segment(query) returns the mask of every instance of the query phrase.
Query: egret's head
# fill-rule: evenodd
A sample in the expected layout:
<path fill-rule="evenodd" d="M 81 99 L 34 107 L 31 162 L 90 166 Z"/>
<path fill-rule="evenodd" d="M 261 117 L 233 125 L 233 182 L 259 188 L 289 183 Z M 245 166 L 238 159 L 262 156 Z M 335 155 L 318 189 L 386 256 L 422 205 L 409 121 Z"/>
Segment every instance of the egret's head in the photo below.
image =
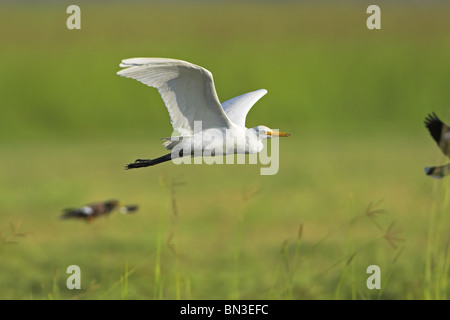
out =
<path fill-rule="evenodd" d="M 254 127 L 253 130 L 255 130 L 259 137 L 263 138 L 263 139 L 275 137 L 288 137 L 291 135 L 290 134 L 283 132 L 275 131 L 265 126 L 259 125 L 261 126 Z"/>

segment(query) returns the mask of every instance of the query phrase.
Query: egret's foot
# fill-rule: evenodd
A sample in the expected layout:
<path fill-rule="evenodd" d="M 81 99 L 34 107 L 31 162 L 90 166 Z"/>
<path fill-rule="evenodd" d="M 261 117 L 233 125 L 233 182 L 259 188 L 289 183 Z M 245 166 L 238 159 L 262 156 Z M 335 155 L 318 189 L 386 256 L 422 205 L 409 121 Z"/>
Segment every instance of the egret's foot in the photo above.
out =
<path fill-rule="evenodd" d="M 134 163 L 130 163 L 125 166 L 125 169 L 130 169 L 137 168 L 146 167 L 154 165 L 153 160 L 151 159 L 136 159 Z"/>

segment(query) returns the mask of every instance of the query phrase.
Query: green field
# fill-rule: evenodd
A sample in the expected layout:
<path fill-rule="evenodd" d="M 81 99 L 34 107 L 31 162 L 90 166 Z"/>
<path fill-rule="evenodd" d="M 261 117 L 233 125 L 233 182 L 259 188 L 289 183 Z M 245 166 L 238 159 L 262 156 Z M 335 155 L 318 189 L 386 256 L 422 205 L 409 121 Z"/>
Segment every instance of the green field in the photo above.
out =
<path fill-rule="evenodd" d="M 0 299 L 448 299 L 450 295 L 450 256 L 449 179 L 434 180 L 424 175 L 423 167 L 447 163 L 422 123 L 426 115 L 433 111 L 450 124 L 450 28 L 448 4 L 438 3 L 429 6 L 381 3 L 382 30 L 367 30 L 367 3 L 264 3 L 186 2 L 166 4 L 120 3 L 97 5 L 81 2 L 81 30 L 66 29 L 68 2 L 14 5 L 8 2 L 0 4 L 0 93 Z M 154 167 L 126 171 L 122 166 L 138 158 L 151 158 L 165 154 L 160 139 L 173 133 L 167 112 L 157 91 L 132 80 L 116 76 L 121 59 L 141 56 L 178 58 L 200 65 L 212 71 L 220 101 L 263 87 L 269 91 L 248 114 L 247 127 L 265 125 L 291 133 L 291 137 L 280 141 L 280 169 L 275 176 L 261 176 L 260 165 L 175 165 L 169 162 Z M 112 198 L 141 206 L 135 215 L 112 214 L 91 223 L 58 220 L 63 209 Z M 80 266 L 82 290 L 67 290 L 68 265 Z M 377 264 L 381 271 L 381 289 L 368 290 L 366 268 Z"/>

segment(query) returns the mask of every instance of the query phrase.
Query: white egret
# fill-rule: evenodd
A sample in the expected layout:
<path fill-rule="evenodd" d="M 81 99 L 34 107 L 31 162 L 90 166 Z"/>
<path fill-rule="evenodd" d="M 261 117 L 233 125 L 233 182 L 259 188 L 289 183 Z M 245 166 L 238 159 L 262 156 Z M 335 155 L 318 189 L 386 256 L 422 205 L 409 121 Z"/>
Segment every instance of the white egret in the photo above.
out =
<path fill-rule="evenodd" d="M 117 74 L 124 77 L 135 79 L 151 87 L 157 88 L 168 110 L 173 129 L 181 135 L 165 139 L 164 147 L 172 152 L 156 159 L 139 159 L 127 165 L 127 169 L 151 166 L 183 156 L 243 154 L 259 153 L 263 148 L 262 139 L 274 137 L 289 137 L 287 133 L 275 131 L 265 126 L 259 126 L 249 129 L 245 127 L 246 115 L 254 104 L 268 92 L 264 88 L 238 96 L 221 104 L 216 92 L 211 72 L 204 68 L 185 61 L 165 58 L 133 58 L 122 60 L 120 67 L 127 68 L 120 70 Z"/>
<path fill-rule="evenodd" d="M 443 153 L 448 157 L 450 157 L 450 128 L 440 120 L 434 112 L 433 113 L 428 115 L 428 116 L 425 120 L 425 125 L 429 131 L 429 132 Z M 450 174 L 450 164 L 441 166 L 425 167 L 425 173 L 433 178 L 440 179 L 449 174 Z"/>

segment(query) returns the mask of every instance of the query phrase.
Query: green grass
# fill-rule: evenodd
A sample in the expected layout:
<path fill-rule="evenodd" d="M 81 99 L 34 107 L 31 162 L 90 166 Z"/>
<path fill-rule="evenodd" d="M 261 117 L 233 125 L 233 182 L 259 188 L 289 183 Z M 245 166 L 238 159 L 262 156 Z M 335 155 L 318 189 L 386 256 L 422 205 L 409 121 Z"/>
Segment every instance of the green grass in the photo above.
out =
<path fill-rule="evenodd" d="M 446 162 L 423 125 L 423 118 L 432 110 L 449 123 L 450 42 L 447 7 L 382 5 L 382 31 L 368 31 L 365 26 L 365 6 L 354 5 L 270 4 L 171 4 L 94 5 L 81 2 L 82 30 L 70 31 L 65 28 L 66 5 L 1 5 L 0 26 L 7 31 L 1 38 L 0 197 L 0 299 L 449 299 L 449 279 L 448 228 L 449 188 L 447 179 L 436 181 L 425 176 L 422 167 Z M 293 134 L 280 142 L 280 170 L 275 176 L 260 176 L 260 165 L 176 165 L 168 163 L 149 168 L 126 171 L 123 166 L 136 158 L 160 156 L 164 153 L 159 138 L 172 134 L 168 115 L 156 90 L 114 75 L 121 59 L 139 56 L 159 56 L 183 59 L 204 66 L 213 73 L 219 97 L 223 100 L 263 87 L 270 92 L 248 113 L 247 126 L 264 124 Z M 136 215 L 115 214 L 91 223 L 57 220 L 63 208 L 113 198 L 141 205 Z M 66 289 L 66 267 L 75 264 L 81 267 L 82 290 Z M 367 266 L 374 264 L 380 266 L 382 290 L 367 290 Z"/>
<path fill-rule="evenodd" d="M 426 157 L 387 169 L 364 151 L 352 151 L 355 144 L 323 150 L 317 140 L 303 143 L 305 149 L 310 150 L 310 157 L 296 157 L 297 152 L 288 149 L 287 142 L 282 144 L 282 159 L 284 164 L 278 175 L 270 177 L 260 176 L 256 166 L 192 166 L 176 166 L 170 163 L 158 167 L 133 171 L 122 170 L 122 163 L 133 148 L 147 143 L 144 139 L 138 143 L 117 142 L 113 145 L 102 143 L 71 143 L 53 154 L 52 158 L 34 161 L 32 169 L 27 167 L 29 156 L 16 158 L 13 166 L 27 176 L 26 185 L 17 184 L 17 170 L 11 170 L 11 165 L 2 166 L 2 236 L 11 235 L 9 222 L 18 225 L 17 233 L 26 235 L 9 238 L 16 244 L 4 244 L 1 248 L 3 272 L 3 298 L 45 298 L 49 297 L 94 299 L 99 298 L 159 299 L 198 298 L 260 298 L 264 299 L 379 298 L 365 287 L 367 265 L 378 264 L 382 269 L 383 298 L 441 298 L 448 294 L 448 286 L 437 296 L 434 288 L 426 297 L 427 287 L 444 286 L 449 263 L 445 261 L 447 235 L 443 224 L 430 221 L 433 206 L 442 202 L 443 195 L 433 195 L 431 188 L 440 189 L 446 182 L 424 179 L 420 164 Z M 89 224 L 79 221 L 58 221 L 58 216 L 64 207 L 116 196 L 130 203 L 139 203 L 142 209 L 134 215 L 126 216 L 116 214 Z M 82 292 L 71 292 L 65 288 L 65 269 L 72 264 L 78 264 L 82 271 Z M 401 149 L 403 142 L 400 138 L 392 148 L 403 150 L 396 155 L 412 159 L 416 149 Z M 385 236 L 394 220 L 395 236 L 406 240 L 390 243 Z M 173 195 L 170 189 L 159 183 L 161 179 L 180 181 Z M 385 149 L 386 141 L 373 139 L 372 150 L 379 152 Z M 81 154 L 93 148 L 100 152 L 89 158 L 66 155 Z M 55 145 L 40 145 L 39 152 L 48 153 L 55 150 Z M 370 183 L 366 182 L 367 165 L 372 166 Z M 113 147 L 122 150 L 110 156 L 106 151 Z M 316 161 L 317 173 L 305 170 Z M 38 152 L 30 147 L 23 147 L 20 153 Z M 173 216 L 173 198 L 176 202 L 177 217 Z M 432 269 L 426 270 L 428 258 L 432 263 Z M 301 224 L 303 228 L 301 238 L 297 235 Z M 56 283 L 58 295 L 54 294 Z"/>

